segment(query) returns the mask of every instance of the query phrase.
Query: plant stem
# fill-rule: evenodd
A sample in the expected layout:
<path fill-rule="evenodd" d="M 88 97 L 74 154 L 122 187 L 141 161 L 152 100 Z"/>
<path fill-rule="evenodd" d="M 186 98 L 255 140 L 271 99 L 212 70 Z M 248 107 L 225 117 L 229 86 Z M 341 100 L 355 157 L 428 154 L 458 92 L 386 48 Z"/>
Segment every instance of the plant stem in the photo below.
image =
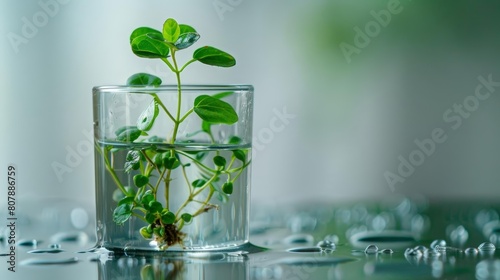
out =
<path fill-rule="evenodd" d="M 122 185 L 110 163 L 107 155 L 96 143 L 95 146 L 98 151 L 104 159 L 106 167 L 106 168 L 110 174 L 113 180 L 120 190 L 125 194 L 127 194 L 127 192 L 124 186 Z"/>

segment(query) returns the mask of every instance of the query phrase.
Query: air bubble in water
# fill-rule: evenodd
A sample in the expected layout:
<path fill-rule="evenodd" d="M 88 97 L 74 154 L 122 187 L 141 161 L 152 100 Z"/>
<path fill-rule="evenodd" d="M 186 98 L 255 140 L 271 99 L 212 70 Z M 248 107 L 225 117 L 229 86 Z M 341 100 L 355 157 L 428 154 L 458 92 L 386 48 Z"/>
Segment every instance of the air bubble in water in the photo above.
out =
<path fill-rule="evenodd" d="M 434 249 L 438 246 L 442 247 L 446 247 L 447 244 L 445 240 L 444 240 L 436 239 L 438 240 L 434 240 L 430 245 L 430 248 L 433 249 Z"/>
<path fill-rule="evenodd" d="M 369 245 L 365 248 L 364 253 L 367 254 L 377 254 L 378 250 L 378 247 L 377 246 L 372 244 L 373 245 Z"/>
<path fill-rule="evenodd" d="M 336 244 L 328 240 L 323 240 L 317 243 L 317 247 L 321 248 L 322 251 L 326 252 L 330 252 L 335 250 L 336 248 Z"/>
<path fill-rule="evenodd" d="M 483 243 L 478 246 L 478 250 L 481 251 L 485 252 L 486 251 L 495 251 L 496 249 L 495 245 L 489 242 L 485 242 Z"/>

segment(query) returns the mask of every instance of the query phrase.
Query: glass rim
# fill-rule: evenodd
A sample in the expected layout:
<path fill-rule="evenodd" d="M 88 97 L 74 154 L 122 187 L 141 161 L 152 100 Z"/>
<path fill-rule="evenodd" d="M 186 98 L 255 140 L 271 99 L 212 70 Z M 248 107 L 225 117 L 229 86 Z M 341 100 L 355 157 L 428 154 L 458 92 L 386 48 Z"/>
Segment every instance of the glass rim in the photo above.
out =
<path fill-rule="evenodd" d="M 178 86 L 174 84 L 168 84 L 170 85 L 150 86 L 139 86 L 117 85 L 107 85 L 97 86 L 93 87 L 93 92 L 109 92 L 118 93 L 122 92 L 145 93 L 163 91 L 177 91 Z M 183 92 L 187 92 L 204 90 L 211 91 L 248 91 L 252 92 L 255 88 L 251 85 L 247 84 L 182 84 L 181 88 Z"/>

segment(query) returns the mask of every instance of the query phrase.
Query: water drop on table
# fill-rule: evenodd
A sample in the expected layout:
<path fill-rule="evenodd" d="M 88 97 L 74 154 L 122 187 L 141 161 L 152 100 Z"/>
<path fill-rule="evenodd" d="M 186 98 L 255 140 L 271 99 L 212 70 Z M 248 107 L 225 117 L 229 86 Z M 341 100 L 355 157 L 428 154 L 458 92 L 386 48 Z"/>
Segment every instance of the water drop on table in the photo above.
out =
<path fill-rule="evenodd" d="M 44 265 L 71 264 L 76 263 L 78 262 L 78 258 L 74 257 L 70 258 L 64 259 L 43 259 L 33 258 L 24 260 L 19 264 L 22 265 Z"/>
<path fill-rule="evenodd" d="M 414 248 L 407 248 L 404 253 L 405 256 L 420 257 L 421 257 L 423 253 L 419 250 L 415 250 Z"/>
<path fill-rule="evenodd" d="M 294 234 L 284 238 L 283 242 L 286 244 L 308 243 L 312 243 L 314 241 L 314 237 L 312 235 L 308 234 Z"/>
<path fill-rule="evenodd" d="M 383 249 L 379 251 L 379 253 L 384 254 L 393 254 L 393 250 L 389 248 L 385 249 Z"/>
<path fill-rule="evenodd" d="M 478 250 L 477 248 L 469 247 L 470 248 L 466 248 L 464 252 L 466 255 L 473 256 L 477 255 L 479 251 Z"/>
<path fill-rule="evenodd" d="M 489 242 L 485 242 L 483 243 L 478 246 L 478 250 L 481 251 L 495 251 L 496 249 L 495 245 Z"/>
<path fill-rule="evenodd" d="M 27 246 L 36 247 L 38 243 L 40 243 L 41 242 L 35 239 L 31 239 L 33 240 L 21 240 L 17 242 L 17 245 L 20 246 Z"/>
<path fill-rule="evenodd" d="M 336 247 L 335 243 L 332 242 L 328 240 L 323 240 L 319 242 L 318 242 L 316 246 L 320 248 L 321 248 L 322 251 L 329 252 L 333 251 L 337 248 Z"/>
<path fill-rule="evenodd" d="M 42 254 L 45 253 L 54 254 L 64 252 L 64 250 L 60 249 L 34 249 L 36 250 L 31 250 L 26 253 L 38 254 Z"/>
<path fill-rule="evenodd" d="M 436 239 L 438 240 L 435 240 L 430 244 L 430 248 L 433 249 L 435 249 L 436 246 L 445 247 L 447 244 L 445 240 Z"/>
<path fill-rule="evenodd" d="M 287 250 L 288 252 L 297 253 L 312 253 L 321 252 L 322 250 L 321 248 L 317 247 L 301 247 L 297 248 L 292 248 Z"/>
<path fill-rule="evenodd" d="M 365 254 L 376 254 L 378 252 L 378 248 L 377 246 L 372 244 L 373 245 L 368 245 L 365 249 L 365 251 L 364 249 Z"/>

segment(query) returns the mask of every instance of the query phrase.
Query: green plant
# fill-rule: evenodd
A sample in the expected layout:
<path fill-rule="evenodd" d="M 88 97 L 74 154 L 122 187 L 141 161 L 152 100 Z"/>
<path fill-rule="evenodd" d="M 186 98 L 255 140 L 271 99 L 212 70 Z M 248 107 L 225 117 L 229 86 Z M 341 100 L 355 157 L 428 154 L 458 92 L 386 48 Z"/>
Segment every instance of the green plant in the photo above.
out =
<path fill-rule="evenodd" d="M 175 149 L 175 145 L 179 143 L 178 135 L 179 127 L 193 112 L 202 119 L 200 133 L 206 133 L 213 142 L 211 127 L 214 124 L 232 125 L 238 121 L 238 116 L 233 107 L 222 99 L 233 92 L 223 92 L 213 95 L 201 95 L 195 98 L 192 108 L 181 114 L 182 93 L 181 74 L 190 63 L 199 62 L 212 66 L 227 67 L 235 66 L 236 61 L 230 54 L 210 46 L 205 46 L 195 50 L 191 59 L 181 66 L 177 60 L 176 53 L 194 44 L 200 37 L 194 28 L 188 25 L 178 23 L 170 18 L 165 21 L 161 32 L 150 27 L 141 27 L 134 30 L 130 37 L 130 43 L 133 53 L 140 57 L 162 60 L 175 75 L 177 88 L 177 105 L 174 111 L 168 109 L 156 93 L 150 93 L 152 101 L 139 117 L 135 125 L 123 127 L 115 131 L 117 143 L 143 143 L 136 148 L 125 148 L 120 145 L 109 145 L 99 149 L 107 170 L 117 187 L 114 198 L 117 203 L 113 213 L 113 222 L 122 225 L 132 217 L 136 217 L 148 224 L 140 229 L 140 234 L 147 239 L 154 239 L 162 250 L 176 244 L 181 244 L 185 235 L 182 231 L 184 225 L 190 223 L 200 215 L 213 209 L 218 209 L 218 205 L 210 203 L 212 197 L 216 193 L 223 202 L 233 191 L 234 183 L 250 163 L 247 150 L 234 148 L 230 157 L 221 156 L 217 151 L 214 155 L 203 151 L 187 151 Z M 179 170 L 189 194 L 178 209 L 170 209 L 170 196 L 174 170 Z M 111 163 L 113 154 L 127 149 L 124 170 L 133 177 L 133 186 L 127 186 L 121 181 Z M 148 135 L 160 113 L 164 113 L 173 124 L 172 134 L 164 138 Z M 127 84 L 132 87 L 159 87 L 162 83 L 161 78 L 145 73 L 137 73 L 128 79 Z M 194 166 L 200 170 L 199 176 L 195 178 L 189 177 L 185 171 Z M 234 145 L 241 143 L 241 139 L 233 135 L 226 143 Z M 189 212 L 184 210 L 189 203 L 198 205 L 197 210 Z M 165 197 L 159 196 L 160 188 Z M 209 161 L 205 160 L 208 156 L 212 157 Z M 203 193 L 203 200 L 199 199 Z M 149 137 L 145 142 L 144 137 Z"/>

